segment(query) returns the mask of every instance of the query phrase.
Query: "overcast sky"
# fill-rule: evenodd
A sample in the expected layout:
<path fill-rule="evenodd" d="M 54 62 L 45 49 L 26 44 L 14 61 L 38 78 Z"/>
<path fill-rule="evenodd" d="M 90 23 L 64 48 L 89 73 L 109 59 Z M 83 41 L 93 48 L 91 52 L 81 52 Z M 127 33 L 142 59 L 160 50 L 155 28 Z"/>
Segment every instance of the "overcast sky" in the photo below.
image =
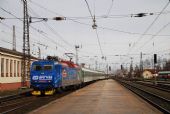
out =
<path fill-rule="evenodd" d="M 30 35 L 31 53 L 37 55 L 38 47 L 40 47 L 42 53 L 42 57 L 45 57 L 47 55 L 57 55 L 61 57 L 65 58 L 64 53 L 75 53 L 75 45 L 79 45 L 79 62 L 94 63 L 96 59 L 99 63 L 97 64 L 106 62 L 110 64 L 123 63 L 130 63 L 130 57 L 134 57 L 133 62 L 139 62 L 140 58 L 140 52 L 147 54 L 143 58 L 150 58 L 155 53 L 162 57 L 166 56 L 170 51 L 170 26 L 167 24 L 170 23 L 170 5 L 168 5 L 169 0 L 87 0 L 92 14 L 96 16 L 97 29 L 92 28 L 93 21 L 91 17 L 85 0 L 28 0 L 28 12 L 31 17 L 42 17 L 49 18 L 47 22 L 35 22 L 40 20 L 32 19 L 32 21 L 36 23 L 31 23 L 30 31 Z M 0 46 L 11 49 L 12 47 L 12 26 L 16 25 L 17 50 L 22 52 L 22 36 L 23 32 L 22 28 L 22 21 L 15 19 L 7 19 L 3 20 L 0 20 Z M 19 0 L 0 0 L 0 17 L 9 18 L 14 18 L 14 16 L 21 18 L 23 17 L 23 3 Z M 57 16 L 62 16 L 66 17 L 66 20 L 59 21 L 55 21 L 50 19 Z M 134 16 L 139 13 L 148 13 L 143 17 L 136 17 Z M 102 56 L 106 56 L 106 61 L 101 59 Z M 158 14 L 165 8 L 161 15 Z M 153 23 L 153 25 L 147 30 L 147 28 Z M 98 34 L 98 39 L 97 37 L 96 30 Z M 152 22 L 156 19 L 156 22 Z M 31 28 L 33 27 L 37 30 Z M 100 49 L 99 42 L 101 46 Z"/>

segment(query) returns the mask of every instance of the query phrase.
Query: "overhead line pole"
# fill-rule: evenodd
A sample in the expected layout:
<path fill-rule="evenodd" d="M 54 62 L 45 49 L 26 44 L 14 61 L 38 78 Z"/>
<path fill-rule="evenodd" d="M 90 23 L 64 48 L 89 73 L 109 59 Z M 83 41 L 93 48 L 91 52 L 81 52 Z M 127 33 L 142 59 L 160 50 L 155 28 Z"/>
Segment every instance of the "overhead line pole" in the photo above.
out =
<path fill-rule="evenodd" d="M 76 64 L 78 64 L 78 59 L 79 61 L 78 56 L 78 51 L 79 45 L 75 45 L 76 55 Z"/>
<path fill-rule="evenodd" d="M 13 50 L 16 51 L 16 39 L 15 30 L 15 26 L 13 24 Z"/>
<path fill-rule="evenodd" d="M 22 0 L 23 2 L 23 11 L 24 15 L 23 24 L 23 55 L 22 62 L 21 77 L 21 87 L 27 86 L 26 85 L 26 79 L 29 79 L 29 76 L 30 72 L 29 74 L 30 68 L 30 48 L 29 33 L 29 18 L 27 6 L 27 0 Z"/>

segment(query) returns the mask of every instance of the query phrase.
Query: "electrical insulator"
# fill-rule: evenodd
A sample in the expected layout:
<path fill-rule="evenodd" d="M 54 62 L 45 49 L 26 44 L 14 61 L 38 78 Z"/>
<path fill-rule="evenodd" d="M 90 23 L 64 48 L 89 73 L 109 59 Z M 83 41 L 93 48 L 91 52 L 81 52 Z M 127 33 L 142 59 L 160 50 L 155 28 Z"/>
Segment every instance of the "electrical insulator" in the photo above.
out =
<path fill-rule="evenodd" d="M 64 17 L 54 17 L 53 20 L 66 20 L 66 18 Z"/>

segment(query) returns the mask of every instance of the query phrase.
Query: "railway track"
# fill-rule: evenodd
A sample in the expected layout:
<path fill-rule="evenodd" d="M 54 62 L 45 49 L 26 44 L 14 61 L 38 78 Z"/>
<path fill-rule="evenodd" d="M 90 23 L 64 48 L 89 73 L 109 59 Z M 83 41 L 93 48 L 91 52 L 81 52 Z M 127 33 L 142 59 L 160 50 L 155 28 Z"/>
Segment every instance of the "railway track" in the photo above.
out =
<path fill-rule="evenodd" d="M 161 84 L 156 84 L 144 82 L 142 81 L 138 81 L 134 82 L 136 83 L 147 86 L 161 90 L 166 92 L 170 92 L 170 86 L 162 85 L 163 84 L 159 85 Z"/>
<path fill-rule="evenodd" d="M 0 114 L 24 114 L 29 112 L 50 102 L 57 99 L 62 97 L 74 91 L 68 90 L 70 91 L 66 91 L 62 93 L 56 94 L 52 96 L 27 96 L 23 97 L 25 96 L 16 99 L 8 100 L 7 100 L 3 102 L 1 102 L 0 107 Z"/>
<path fill-rule="evenodd" d="M 153 87 L 151 87 L 144 85 L 141 86 L 141 84 L 137 84 L 130 81 L 125 81 L 118 79 L 114 79 L 116 80 L 124 86 L 144 99 L 157 108 L 161 111 L 166 114 L 170 114 L 170 97 L 169 99 L 170 94 L 168 91 L 166 94 L 161 92 L 162 90 L 157 89 L 158 92 L 159 90 L 159 94 L 156 92 L 152 92 L 157 90 L 156 89 L 156 87 L 154 91 L 153 89 Z M 152 89 L 153 91 L 151 91 Z"/>
<path fill-rule="evenodd" d="M 30 91 L 27 91 L 17 94 L 12 95 L 4 96 L 0 98 L 0 114 L 6 114 L 13 111 L 23 107 L 24 106 L 28 104 L 33 100 L 30 95 L 30 92 L 33 90 L 28 90 Z"/>
<path fill-rule="evenodd" d="M 34 96 L 31 96 L 27 97 L 22 97 L 15 99 L 9 100 L 5 102 L 1 102 L 0 107 L 0 113 L 3 114 L 11 113 L 16 110 L 20 109 L 25 106 L 29 105 L 31 103 L 35 100 L 35 97 Z"/>

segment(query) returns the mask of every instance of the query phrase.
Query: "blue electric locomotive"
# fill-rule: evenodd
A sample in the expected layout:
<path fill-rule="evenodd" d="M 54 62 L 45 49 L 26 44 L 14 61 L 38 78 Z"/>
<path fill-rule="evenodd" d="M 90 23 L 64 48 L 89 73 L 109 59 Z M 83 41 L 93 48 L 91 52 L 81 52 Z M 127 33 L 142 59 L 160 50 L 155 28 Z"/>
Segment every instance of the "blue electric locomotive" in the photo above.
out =
<path fill-rule="evenodd" d="M 41 60 L 33 62 L 31 66 L 30 79 L 30 86 L 35 90 L 31 93 L 34 95 L 39 95 L 43 94 L 48 95 L 52 95 L 55 91 L 56 89 L 60 88 L 64 88 L 68 86 L 78 86 L 82 84 L 83 83 L 87 83 L 95 80 L 104 79 L 105 77 L 104 73 L 103 72 L 95 71 L 89 69 L 83 68 L 81 68 L 77 65 L 70 61 L 56 60 L 51 58 L 47 60 Z"/>
<path fill-rule="evenodd" d="M 30 86 L 35 90 L 31 93 L 34 95 L 39 95 L 43 94 L 48 95 L 52 95 L 55 91 L 56 88 L 58 88 L 73 85 L 78 85 L 82 83 L 81 77 L 79 76 L 82 76 L 77 74 L 80 72 L 80 68 L 76 65 L 73 63 L 69 61 L 63 61 L 59 62 L 52 60 L 39 60 L 41 61 L 36 61 L 32 63 L 31 67 L 30 78 L 31 85 Z"/>

